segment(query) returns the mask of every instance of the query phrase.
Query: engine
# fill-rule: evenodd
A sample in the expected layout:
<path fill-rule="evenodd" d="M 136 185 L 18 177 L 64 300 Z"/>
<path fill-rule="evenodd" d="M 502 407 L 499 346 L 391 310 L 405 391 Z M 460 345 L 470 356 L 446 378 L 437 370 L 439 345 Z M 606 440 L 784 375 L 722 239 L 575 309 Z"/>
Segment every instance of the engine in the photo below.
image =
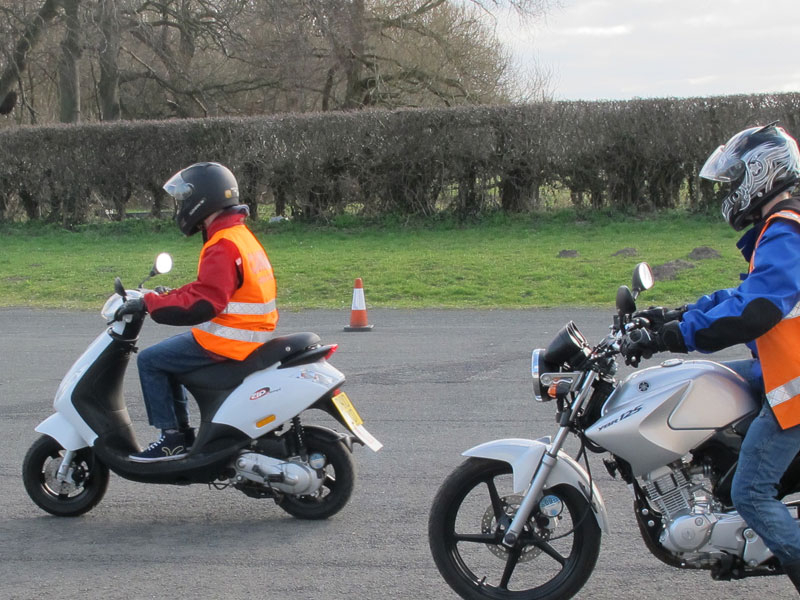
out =
<path fill-rule="evenodd" d="M 324 480 L 324 472 L 308 463 L 297 460 L 278 459 L 254 452 L 246 452 L 241 454 L 235 463 L 237 481 L 243 481 L 247 480 L 268 486 L 281 492 L 296 495 L 307 495 L 312 494 L 320 488 Z"/>
<path fill-rule="evenodd" d="M 713 497 L 707 475 L 702 467 L 695 467 L 679 461 L 671 465 L 654 470 L 641 478 L 640 483 L 648 498 L 651 507 L 661 515 L 663 527 L 658 540 L 664 548 L 678 555 L 689 564 L 702 565 L 713 561 L 723 553 L 740 557 L 748 566 L 755 566 L 770 558 L 772 554 L 761 539 L 735 511 L 721 513 L 721 506 Z"/>

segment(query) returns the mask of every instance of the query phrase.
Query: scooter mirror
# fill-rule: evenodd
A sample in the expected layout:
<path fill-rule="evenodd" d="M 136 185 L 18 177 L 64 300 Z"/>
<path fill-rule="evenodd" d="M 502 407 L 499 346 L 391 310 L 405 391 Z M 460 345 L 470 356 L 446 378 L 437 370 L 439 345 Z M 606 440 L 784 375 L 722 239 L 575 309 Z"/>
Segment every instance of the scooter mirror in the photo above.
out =
<path fill-rule="evenodd" d="M 137 286 L 141 289 L 145 282 L 156 275 L 167 273 L 172 269 L 173 263 L 171 255 L 167 253 L 159 253 L 156 258 L 153 266 L 148 276 Z"/>
<path fill-rule="evenodd" d="M 634 298 L 637 297 L 640 292 L 652 288 L 654 284 L 653 272 L 648 263 L 642 262 L 637 265 L 634 270 L 632 279 L 632 283 Z"/>
<path fill-rule="evenodd" d="M 127 296 L 126 291 L 119 277 L 116 277 L 114 283 L 114 288 L 115 292 L 125 300 Z"/>
<path fill-rule="evenodd" d="M 153 275 L 160 274 L 164 274 L 170 272 L 172 268 L 173 264 L 173 259 L 169 253 L 159 253 L 156 258 L 153 269 Z"/>

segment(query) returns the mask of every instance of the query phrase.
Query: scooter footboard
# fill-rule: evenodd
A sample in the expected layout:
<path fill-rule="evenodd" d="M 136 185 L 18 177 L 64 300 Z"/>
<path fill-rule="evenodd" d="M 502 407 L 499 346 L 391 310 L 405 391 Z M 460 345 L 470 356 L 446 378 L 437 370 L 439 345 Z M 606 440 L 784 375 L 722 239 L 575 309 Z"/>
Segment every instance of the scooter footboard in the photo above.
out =
<path fill-rule="evenodd" d="M 549 440 L 534 440 L 513 438 L 492 441 L 474 447 L 464 452 L 462 456 L 491 459 L 509 463 L 512 468 L 514 493 L 522 494 L 527 490 L 548 447 Z M 568 485 L 580 491 L 588 501 L 603 532 L 608 530 L 608 517 L 602 496 L 583 468 L 573 459 L 563 452 L 559 450 L 556 463 L 547 479 L 547 488 L 562 484 Z"/>

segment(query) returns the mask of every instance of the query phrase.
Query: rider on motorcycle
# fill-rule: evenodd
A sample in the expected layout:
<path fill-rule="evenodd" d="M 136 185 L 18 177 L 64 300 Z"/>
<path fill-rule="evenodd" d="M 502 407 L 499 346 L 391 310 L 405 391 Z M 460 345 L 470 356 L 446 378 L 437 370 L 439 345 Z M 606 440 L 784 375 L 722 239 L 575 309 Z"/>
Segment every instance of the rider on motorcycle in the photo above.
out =
<path fill-rule="evenodd" d="M 660 351 L 683 352 L 693 351 L 712 352 L 745 342 L 755 358 L 726 364 L 744 377 L 765 401 L 759 416 L 751 424 L 742 445 L 731 494 L 735 508 L 780 561 L 785 572 L 800 592 L 800 527 L 776 495 L 780 479 L 800 449 L 800 309 L 800 198 L 790 193 L 800 181 L 800 154 L 796 140 L 774 124 L 749 128 L 736 134 L 708 158 L 699 176 L 728 186 L 721 210 L 727 222 L 737 231 L 753 225 L 737 244 L 750 268 L 738 287 L 719 290 L 673 312 L 657 307 L 636 313 L 651 320 L 650 334 L 628 335 L 622 340 L 621 351 L 631 365 Z"/>
<path fill-rule="evenodd" d="M 143 298 L 128 300 L 117 312 L 117 319 L 127 314 L 146 312 L 158 323 L 181 326 L 194 325 L 192 330 L 165 340 L 140 352 L 137 362 L 149 423 L 162 430 L 161 437 L 141 452 L 129 456 L 135 462 L 151 462 L 183 458 L 194 441 L 194 431 L 189 424 L 186 391 L 175 379 L 176 374 L 188 372 L 225 360 L 244 360 L 251 352 L 270 339 L 278 321 L 278 312 L 275 306 L 276 286 L 273 271 L 265 250 L 243 222 L 249 212 L 246 206 L 239 204 L 238 184 L 230 170 L 218 163 L 198 163 L 181 170 L 162 187 L 178 204 L 177 223 L 183 234 L 190 236 L 202 230 L 204 242 L 199 261 L 197 280 L 167 293 L 147 293 Z"/>

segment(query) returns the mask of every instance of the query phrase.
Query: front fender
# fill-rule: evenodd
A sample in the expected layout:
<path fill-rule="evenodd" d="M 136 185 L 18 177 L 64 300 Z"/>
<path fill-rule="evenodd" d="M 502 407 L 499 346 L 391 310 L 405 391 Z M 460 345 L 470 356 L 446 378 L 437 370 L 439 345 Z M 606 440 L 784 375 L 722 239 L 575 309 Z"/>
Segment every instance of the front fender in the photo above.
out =
<path fill-rule="evenodd" d="M 512 468 L 514 493 L 522 494 L 530 485 L 550 442 L 549 438 L 534 440 L 513 438 L 492 441 L 474 447 L 464 452 L 463 456 L 489 459 L 509 463 Z M 602 531 L 608 531 L 608 517 L 604 502 L 597 487 L 590 480 L 585 470 L 573 459 L 564 452 L 559 451 L 556 462 L 546 481 L 546 487 L 550 488 L 562 484 L 568 485 L 580 491 L 589 503 Z"/>
<path fill-rule="evenodd" d="M 88 446 L 87 442 L 82 438 L 74 427 L 60 413 L 55 413 L 35 427 L 35 431 L 49 436 L 56 440 L 65 450 L 75 451 Z"/>

